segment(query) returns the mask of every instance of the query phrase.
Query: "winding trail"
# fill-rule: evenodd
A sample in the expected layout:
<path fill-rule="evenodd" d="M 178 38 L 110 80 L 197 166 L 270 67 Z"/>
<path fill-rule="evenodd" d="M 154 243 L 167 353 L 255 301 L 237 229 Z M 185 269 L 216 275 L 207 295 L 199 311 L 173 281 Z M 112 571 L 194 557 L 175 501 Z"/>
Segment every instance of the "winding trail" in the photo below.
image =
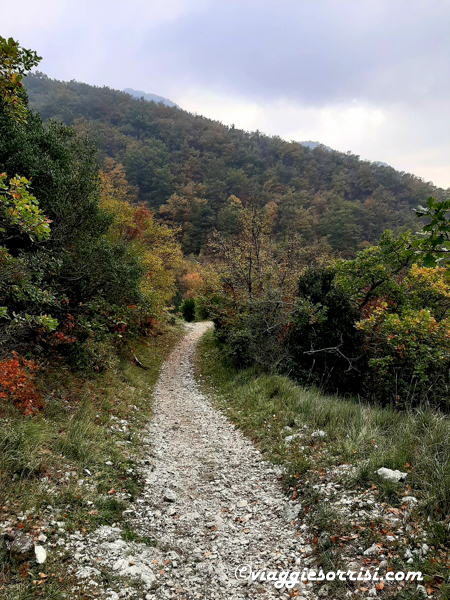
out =
<path fill-rule="evenodd" d="M 154 416 L 149 427 L 148 436 L 151 450 L 144 494 L 135 506 L 133 525 L 142 535 L 158 540 L 158 555 L 163 566 L 153 567 L 157 579 L 145 597 L 149 599 L 169 598 L 190 600 L 195 598 L 229 600 L 245 598 L 289 598 L 287 588 L 277 590 L 271 582 L 236 580 L 235 572 L 239 565 L 248 564 L 254 570 L 301 571 L 306 557 L 312 550 L 291 523 L 296 514 L 296 507 L 285 499 L 278 479 L 279 471 L 262 459 L 258 450 L 220 413 L 214 408 L 199 390 L 194 378 L 193 357 L 196 343 L 211 323 L 187 324 L 187 334 L 173 351 L 163 366 L 155 390 Z M 312 598 L 311 585 L 297 584 L 300 598 Z"/>

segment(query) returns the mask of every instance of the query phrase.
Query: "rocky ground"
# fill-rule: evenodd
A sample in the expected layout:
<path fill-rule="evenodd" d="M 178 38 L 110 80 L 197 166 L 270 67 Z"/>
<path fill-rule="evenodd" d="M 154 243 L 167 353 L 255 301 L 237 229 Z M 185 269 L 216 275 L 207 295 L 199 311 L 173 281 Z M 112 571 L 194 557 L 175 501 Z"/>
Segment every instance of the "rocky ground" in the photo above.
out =
<path fill-rule="evenodd" d="M 277 590 L 271 582 L 237 580 L 234 573 L 240 565 L 249 564 L 253 570 L 299 570 L 301 559 L 313 550 L 292 523 L 298 509 L 285 498 L 278 480 L 281 472 L 263 460 L 260 454 L 242 434 L 208 403 L 207 399 L 199 391 L 193 375 L 193 353 L 196 342 L 209 325 L 202 323 L 188 326 L 188 333 L 164 365 L 155 392 L 154 416 L 147 432 L 150 450 L 146 475 L 146 490 L 135 506 L 130 517 L 132 528 L 144 538 L 155 541 L 155 545 L 122 541 L 119 527 L 101 527 L 93 536 L 71 540 L 73 555 L 81 563 L 75 574 L 87 585 L 94 584 L 103 567 L 122 577 L 134 577 L 142 583 L 142 595 L 138 597 L 134 587 L 124 591 L 130 596 L 149 599 L 168 598 L 241 599 L 265 592 L 264 598 L 287 598 L 286 590 Z M 302 596 L 311 599 L 313 583 L 303 586 Z M 110 599 L 124 596 L 123 592 L 111 591 L 107 594 Z"/>
<path fill-rule="evenodd" d="M 351 468 L 345 465 L 320 471 L 318 476 L 309 482 L 315 503 L 328 510 L 333 533 L 328 532 L 325 524 L 318 527 L 302 500 L 287 500 L 281 486 L 281 470 L 266 462 L 258 451 L 210 402 L 200 391 L 194 378 L 193 360 L 195 345 L 210 323 L 187 324 L 187 333 L 164 364 L 154 392 L 154 412 L 144 442 L 148 448 L 148 456 L 141 465 L 146 484 L 143 493 L 127 512 L 128 536 L 119 525 L 103 526 L 90 535 L 65 532 L 63 523 L 48 521 L 58 528 L 60 538 L 48 545 L 45 534 L 38 539 L 41 549 L 35 553 L 54 552 L 70 557 L 72 573 L 77 583 L 72 590 L 74 599 L 82 592 L 111 600 L 134 598 L 138 600 L 175 599 L 233 600 L 258 597 L 311 599 L 330 595 L 330 585 L 298 582 L 292 589 L 278 589 L 269 581 L 236 579 L 235 572 L 249 564 L 254 572 L 300 571 L 325 567 L 327 552 L 338 552 L 341 568 L 379 570 L 380 577 L 395 565 L 414 568 L 427 554 L 426 534 L 410 525 L 410 517 L 418 501 L 408 496 L 399 510 L 377 500 L 376 489 L 350 490 L 343 484 Z M 386 585 L 360 581 L 333 588 L 333 597 L 385 596 L 389 590 L 401 589 L 403 582 Z M 307 443 L 313 439 L 325 444 L 324 432 L 304 429 L 286 432 L 285 445 Z M 414 598 L 428 595 L 426 589 L 416 583 Z M 336 521 L 342 532 L 341 537 L 335 537 Z"/>

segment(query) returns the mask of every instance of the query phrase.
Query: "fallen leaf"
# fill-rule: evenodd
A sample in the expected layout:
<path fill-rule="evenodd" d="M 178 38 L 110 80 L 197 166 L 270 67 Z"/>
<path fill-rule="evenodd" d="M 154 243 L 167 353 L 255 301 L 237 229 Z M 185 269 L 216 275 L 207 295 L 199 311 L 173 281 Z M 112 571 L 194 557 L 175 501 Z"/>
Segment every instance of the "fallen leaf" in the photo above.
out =
<path fill-rule="evenodd" d="M 392 513 L 396 515 L 398 515 L 400 511 L 399 510 L 398 508 L 394 508 L 390 507 L 386 509 L 386 512 Z"/>

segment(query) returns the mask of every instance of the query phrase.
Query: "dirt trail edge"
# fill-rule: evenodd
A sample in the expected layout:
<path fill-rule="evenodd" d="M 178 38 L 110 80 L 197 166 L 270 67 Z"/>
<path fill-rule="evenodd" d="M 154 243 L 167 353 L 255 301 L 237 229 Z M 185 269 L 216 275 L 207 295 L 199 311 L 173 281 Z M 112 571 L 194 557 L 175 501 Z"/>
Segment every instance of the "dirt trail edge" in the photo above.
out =
<path fill-rule="evenodd" d="M 137 596 L 132 588 L 127 596 L 150 599 L 183 599 L 230 600 L 246 598 L 289 598 L 287 587 L 278 589 L 269 581 L 236 580 L 235 573 L 240 565 L 249 565 L 253 571 L 302 571 L 305 564 L 302 560 L 313 551 L 290 522 L 296 517 L 296 506 L 285 499 L 278 479 L 280 471 L 264 460 L 258 450 L 220 413 L 214 408 L 199 390 L 194 378 L 193 357 L 196 343 L 211 323 L 187 324 L 187 334 L 175 348 L 163 366 L 155 389 L 154 415 L 148 429 L 148 442 L 151 448 L 147 469 L 145 491 L 136 503 L 130 520 L 134 531 L 140 534 L 146 543 L 126 543 L 117 537 L 116 527 L 101 527 L 90 540 L 101 554 L 103 565 L 110 565 L 116 575 L 141 579 L 141 591 Z M 313 599 L 312 584 L 297 583 L 299 598 Z M 118 594 L 108 589 L 111 598 L 123 597 L 123 590 Z"/>

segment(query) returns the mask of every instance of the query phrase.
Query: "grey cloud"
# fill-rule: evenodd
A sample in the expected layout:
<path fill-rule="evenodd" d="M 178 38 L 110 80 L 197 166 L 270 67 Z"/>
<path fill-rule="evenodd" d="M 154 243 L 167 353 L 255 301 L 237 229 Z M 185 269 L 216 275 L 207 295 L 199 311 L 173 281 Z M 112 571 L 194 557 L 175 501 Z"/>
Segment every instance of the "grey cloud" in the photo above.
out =
<path fill-rule="evenodd" d="M 150 56 L 157 51 L 161 62 L 156 68 L 160 76 L 163 69 L 191 83 L 206 84 L 254 98 L 285 98 L 313 104 L 324 104 L 356 98 L 369 101 L 422 103 L 432 96 L 449 98 L 450 86 L 447 76 L 450 60 L 450 37 L 447 30 L 450 19 L 450 4 L 445 2 L 407 0 L 390 1 L 330 0 L 293 2 L 229 0 L 202 3 L 202 8 L 158 29 L 145 44 L 145 55 Z M 161 48 L 167 49 L 167 54 L 161 57 Z"/>
<path fill-rule="evenodd" d="M 20 41 L 32 37 L 44 57 L 42 69 L 59 78 L 77 78 L 93 83 L 122 87 L 142 87 L 137 78 L 148 86 L 148 92 L 174 95 L 177 87 L 212 87 L 222 92 L 258 101 L 284 99 L 313 106 L 322 106 L 356 99 L 380 104 L 395 103 L 423 106 L 433 99 L 450 99 L 450 81 L 447 75 L 450 67 L 450 2 L 438 0 L 168 0 L 164 2 L 148 0 L 59 0 L 32 4 L 18 0 L 18 8 L 6 7 L 6 22 L 17 23 Z M 24 16 L 19 22 L 14 16 L 18 11 Z M 30 7 L 28 11 L 19 10 L 26 4 Z"/>

